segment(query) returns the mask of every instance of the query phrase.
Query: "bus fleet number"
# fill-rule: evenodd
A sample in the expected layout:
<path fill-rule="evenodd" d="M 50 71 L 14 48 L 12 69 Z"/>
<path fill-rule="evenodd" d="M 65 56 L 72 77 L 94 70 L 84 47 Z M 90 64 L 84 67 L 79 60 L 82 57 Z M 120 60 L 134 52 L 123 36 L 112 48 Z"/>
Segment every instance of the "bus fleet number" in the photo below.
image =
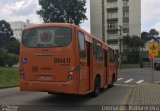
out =
<path fill-rule="evenodd" d="M 54 63 L 70 63 L 71 59 L 70 61 L 70 58 L 54 58 Z"/>

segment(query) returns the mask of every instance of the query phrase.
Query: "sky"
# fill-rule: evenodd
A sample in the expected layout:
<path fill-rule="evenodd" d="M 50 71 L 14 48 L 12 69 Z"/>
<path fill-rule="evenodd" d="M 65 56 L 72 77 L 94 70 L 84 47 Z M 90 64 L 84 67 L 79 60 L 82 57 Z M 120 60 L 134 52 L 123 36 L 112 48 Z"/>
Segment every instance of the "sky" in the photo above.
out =
<path fill-rule="evenodd" d="M 160 31 L 160 0 L 140 0 L 142 1 L 141 4 L 141 31 L 148 31 L 152 28 L 154 28 L 159 31 Z"/>
<path fill-rule="evenodd" d="M 14 21 L 26 21 L 26 19 L 29 19 L 31 23 L 37 23 L 35 24 L 41 23 L 43 22 L 42 18 L 38 17 L 40 16 L 36 14 L 36 11 L 40 9 L 41 8 L 38 4 L 38 0 L 0 0 L 0 20 L 5 20 L 9 22 Z M 160 30 L 160 9 L 159 4 L 160 6 L 160 0 L 140 0 L 142 1 L 141 6 L 141 31 L 148 31 L 152 28 L 156 28 L 159 32 Z M 88 20 L 82 22 L 81 27 L 89 32 L 90 32 L 90 5 L 89 0 L 87 0 L 87 5 L 86 3 L 87 11 L 86 15 L 88 19 Z"/>

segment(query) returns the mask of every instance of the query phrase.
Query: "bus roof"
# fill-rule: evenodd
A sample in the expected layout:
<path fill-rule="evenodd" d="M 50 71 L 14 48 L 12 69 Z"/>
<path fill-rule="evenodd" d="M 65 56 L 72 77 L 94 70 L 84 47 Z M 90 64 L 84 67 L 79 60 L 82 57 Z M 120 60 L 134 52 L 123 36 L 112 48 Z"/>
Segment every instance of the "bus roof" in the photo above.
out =
<path fill-rule="evenodd" d="M 30 29 L 33 28 L 37 28 L 51 26 L 57 26 L 70 27 L 74 26 L 74 24 L 64 23 L 45 23 L 41 24 L 37 24 L 29 26 L 27 26 L 24 30 Z M 76 25 L 75 24 L 75 26 L 76 26 Z"/>

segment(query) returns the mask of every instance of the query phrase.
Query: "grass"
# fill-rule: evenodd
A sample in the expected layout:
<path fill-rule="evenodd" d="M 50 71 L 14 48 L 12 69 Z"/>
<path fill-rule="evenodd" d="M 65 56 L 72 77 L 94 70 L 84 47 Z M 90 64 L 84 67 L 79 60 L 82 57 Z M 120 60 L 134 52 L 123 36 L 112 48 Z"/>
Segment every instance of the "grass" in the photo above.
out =
<path fill-rule="evenodd" d="M 18 68 L 0 68 L 0 88 L 12 87 L 13 86 L 18 86 Z"/>

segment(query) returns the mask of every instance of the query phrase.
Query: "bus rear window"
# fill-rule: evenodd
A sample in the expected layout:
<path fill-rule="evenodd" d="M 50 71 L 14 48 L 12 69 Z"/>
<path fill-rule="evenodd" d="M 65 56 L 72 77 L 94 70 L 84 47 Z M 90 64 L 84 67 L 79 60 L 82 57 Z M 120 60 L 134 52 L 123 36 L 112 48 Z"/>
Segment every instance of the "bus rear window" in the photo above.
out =
<path fill-rule="evenodd" d="M 31 29 L 24 31 L 22 37 L 22 41 L 25 47 L 34 48 L 40 48 L 55 47 L 59 47 L 68 45 L 71 41 L 71 28 L 61 27 L 46 27 L 44 28 L 37 28 Z"/>

